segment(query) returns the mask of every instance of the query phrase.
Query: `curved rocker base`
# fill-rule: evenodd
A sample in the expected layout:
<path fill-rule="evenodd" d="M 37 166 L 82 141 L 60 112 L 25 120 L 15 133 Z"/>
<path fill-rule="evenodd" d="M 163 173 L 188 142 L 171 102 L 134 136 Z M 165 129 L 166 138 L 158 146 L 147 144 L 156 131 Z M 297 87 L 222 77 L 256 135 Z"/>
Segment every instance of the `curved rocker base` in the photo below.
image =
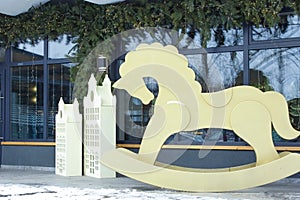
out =
<path fill-rule="evenodd" d="M 124 175 L 142 182 L 156 186 L 175 190 L 195 192 L 219 192 L 239 190 L 258 186 L 270 183 L 292 175 L 300 171 L 300 154 L 287 152 L 280 153 L 280 158 L 271 162 L 257 166 L 254 163 L 242 166 L 230 168 L 216 169 L 198 169 L 179 167 L 168 165 L 159 164 L 159 166 L 146 163 L 138 159 L 138 155 L 124 148 L 119 148 L 104 154 L 101 160 L 103 164 Z"/>

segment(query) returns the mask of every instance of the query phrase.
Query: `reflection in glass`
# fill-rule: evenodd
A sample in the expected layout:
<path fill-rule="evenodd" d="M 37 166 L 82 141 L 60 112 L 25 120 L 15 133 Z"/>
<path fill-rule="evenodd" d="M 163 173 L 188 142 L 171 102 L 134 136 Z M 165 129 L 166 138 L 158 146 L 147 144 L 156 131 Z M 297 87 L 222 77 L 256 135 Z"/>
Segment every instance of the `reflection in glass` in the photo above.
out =
<path fill-rule="evenodd" d="M 5 49 L 4 48 L 0 48 L 0 62 L 4 62 L 5 60 Z"/>
<path fill-rule="evenodd" d="M 188 55 L 187 57 L 189 61 L 190 66 L 194 71 L 196 75 L 196 79 L 202 86 L 202 92 L 213 92 L 225 89 L 226 88 L 235 86 L 237 83 L 236 79 L 237 79 L 238 74 L 242 72 L 243 68 L 243 56 L 242 52 L 228 52 L 224 53 L 218 53 L 210 54 Z M 201 79 L 204 81 L 205 87 L 202 81 L 199 80 Z"/>
<path fill-rule="evenodd" d="M 210 31 L 211 38 L 207 41 L 206 46 L 208 48 L 217 47 L 232 46 L 243 45 L 243 30 L 241 29 L 231 29 L 227 30 L 219 26 L 220 27 L 212 28 L 211 27 Z M 190 49 L 195 48 L 200 48 L 201 46 L 197 45 L 202 43 L 201 37 L 199 33 L 195 33 L 194 36 L 193 41 L 190 46 L 187 47 L 183 46 L 182 47 Z"/>
<path fill-rule="evenodd" d="M 280 48 L 276 49 L 260 50 L 250 51 L 250 67 L 253 72 L 256 72 L 251 74 L 252 84 L 253 85 L 264 91 L 273 90 L 281 93 L 285 97 L 287 101 L 289 106 L 290 116 L 290 120 L 294 128 L 298 128 L 298 124 L 300 117 L 299 109 L 300 107 L 300 101 L 298 100 L 300 97 L 300 48 Z M 274 131 L 273 135 L 275 141 L 283 141 Z"/>
<path fill-rule="evenodd" d="M 39 65 L 31 65 L 33 66 L 11 67 L 11 85 L 12 85 L 10 93 L 10 117 L 11 139 L 43 139 L 43 66 Z"/>
<path fill-rule="evenodd" d="M 4 130 L 2 128 L 3 126 L 4 118 L 3 114 L 4 116 L 3 111 L 4 110 L 3 107 L 4 106 L 3 102 L 4 104 L 3 100 L 4 100 L 2 88 L 2 80 L 3 78 L 1 73 L 0 75 L 0 130 Z M 3 134 L 0 134 L 0 136 L 3 136 Z"/>
<path fill-rule="evenodd" d="M 155 101 L 155 99 L 151 101 L 148 105 L 144 105 L 138 98 L 131 97 L 128 93 L 122 90 L 113 90 L 117 97 L 117 102 L 119 102 L 117 105 L 117 112 L 119 117 L 117 117 L 117 124 L 121 130 L 121 134 L 125 134 L 123 139 L 130 140 L 140 140 L 143 136 L 146 127 L 151 117 L 153 112 L 153 108 Z M 157 83 L 155 79 L 148 77 L 144 77 L 144 81 L 148 89 L 153 93 L 155 97 L 157 97 L 158 91 L 158 87 Z M 120 130 L 119 133 L 120 135 Z"/>
<path fill-rule="evenodd" d="M 254 41 L 255 40 L 267 40 L 276 39 L 289 38 L 300 37 L 300 19 L 298 15 L 281 15 L 282 21 L 282 23 L 280 23 L 274 27 L 261 27 L 255 28 L 257 27 L 252 27 L 252 32 Z"/>
<path fill-rule="evenodd" d="M 277 49 L 261 50 L 250 51 L 250 69 L 256 70 L 256 85 L 260 87 L 265 87 L 270 86 L 274 90 L 281 93 L 285 96 L 286 100 L 289 100 L 300 97 L 300 48 L 281 48 Z M 267 81 L 261 78 L 266 77 Z"/>
<path fill-rule="evenodd" d="M 219 142 L 236 142 L 243 141 L 231 130 L 224 129 L 218 128 L 209 128 L 205 129 L 201 129 L 194 131 L 182 131 L 173 135 L 168 138 L 165 144 L 178 144 L 182 145 L 199 144 L 212 146 L 218 143 Z"/>
<path fill-rule="evenodd" d="M 58 39 L 54 41 L 49 41 L 49 52 L 48 57 L 51 59 L 67 58 L 74 55 L 76 52 L 75 47 L 76 49 L 76 44 L 72 43 L 74 39 L 67 36 L 68 35 L 63 35 Z"/>
<path fill-rule="evenodd" d="M 19 44 L 18 46 L 14 47 L 12 47 L 12 56 L 11 61 L 14 62 L 21 62 L 30 61 L 43 60 L 44 52 L 44 41 L 40 41 L 40 42 L 34 45 L 30 44 L 32 43 L 27 43 Z"/>
<path fill-rule="evenodd" d="M 213 47 L 230 46 L 243 45 L 243 30 L 241 29 L 235 29 L 225 30 L 225 29 L 221 27 L 216 27 L 218 28 L 211 29 L 211 37 L 209 41 L 207 43 L 207 47 Z"/>
<path fill-rule="evenodd" d="M 73 103 L 72 100 L 72 96 L 73 84 L 71 80 L 71 68 L 74 66 L 71 64 L 54 64 L 48 66 L 49 78 L 49 91 L 48 112 L 48 132 L 47 139 L 54 139 L 55 137 L 55 116 L 57 113 L 58 107 L 58 103 L 61 97 L 62 97 L 64 101 L 66 104 Z"/>

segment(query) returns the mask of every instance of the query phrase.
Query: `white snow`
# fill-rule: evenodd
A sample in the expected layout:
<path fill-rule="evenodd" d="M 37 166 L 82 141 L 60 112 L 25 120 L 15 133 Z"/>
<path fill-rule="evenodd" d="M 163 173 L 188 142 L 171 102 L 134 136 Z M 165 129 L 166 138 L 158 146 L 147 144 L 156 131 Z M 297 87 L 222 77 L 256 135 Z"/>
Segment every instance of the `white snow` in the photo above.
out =
<path fill-rule="evenodd" d="M 12 184 L 0 184 L 0 199 L 7 199 L 18 200 L 33 199 L 40 200 L 45 199 L 49 200 L 54 199 L 67 199 L 74 200 L 78 199 L 83 200 L 95 200 L 99 199 L 112 200 L 118 199 L 127 200 L 139 200 L 141 199 L 146 200 L 150 199 L 163 200 L 182 200 L 187 199 L 191 200 L 195 199 L 202 200 L 227 200 L 228 198 L 216 197 L 208 197 L 204 195 L 197 193 L 185 193 L 166 190 L 140 191 L 133 189 L 88 189 L 69 187 L 64 187 L 52 186 L 38 185 Z M 231 199 L 241 199 L 239 198 L 229 198 Z"/>
<path fill-rule="evenodd" d="M 262 199 L 266 200 L 283 199 L 300 199 L 300 193 L 286 193 L 278 192 L 280 193 L 256 192 L 249 192 L 245 191 L 241 192 L 223 193 L 198 193 L 178 192 L 170 190 L 161 189 L 153 190 L 133 189 L 97 188 L 99 189 L 68 187 L 63 187 L 47 185 L 7 184 L 0 184 L 0 199 L 21 200 L 41 200 L 45 199 L 50 200 L 60 199 L 69 200 L 97 200 L 101 199 L 110 200 L 116 200 L 120 199 L 125 200 L 147 200 L 151 199 L 160 200 L 227 200 L 253 200 Z"/>

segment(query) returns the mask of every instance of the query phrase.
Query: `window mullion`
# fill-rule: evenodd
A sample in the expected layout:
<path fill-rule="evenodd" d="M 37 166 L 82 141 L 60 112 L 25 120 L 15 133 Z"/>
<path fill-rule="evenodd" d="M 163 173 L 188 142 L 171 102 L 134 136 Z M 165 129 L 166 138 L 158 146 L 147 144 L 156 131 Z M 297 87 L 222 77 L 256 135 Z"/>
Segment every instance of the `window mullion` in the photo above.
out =
<path fill-rule="evenodd" d="M 48 88 L 49 88 L 48 84 L 49 80 L 48 69 L 48 62 L 47 64 L 48 58 L 48 39 L 45 39 L 44 42 L 44 52 L 43 69 L 43 78 L 44 82 L 43 87 L 43 114 L 44 112 L 43 119 L 43 139 L 45 140 L 47 139 L 48 131 L 48 101 L 49 93 Z"/>
<path fill-rule="evenodd" d="M 249 65 L 249 42 L 251 38 L 250 29 L 251 26 L 248 24 L 244 23 L 243 26 L 243 39 L 244 37 L 243 46 L 243 84 L 245 85 L 249 85 L 250 83 Z"/>

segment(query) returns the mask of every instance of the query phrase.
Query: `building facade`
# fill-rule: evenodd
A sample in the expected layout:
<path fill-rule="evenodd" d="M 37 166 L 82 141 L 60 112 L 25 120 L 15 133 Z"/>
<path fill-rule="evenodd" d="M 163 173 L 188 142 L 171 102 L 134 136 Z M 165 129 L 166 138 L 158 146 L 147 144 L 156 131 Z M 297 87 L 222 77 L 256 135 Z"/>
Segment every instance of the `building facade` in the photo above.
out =
<path fill-rule="evenodd" d="M 17 47 L 13 46 L 1 51 L 0 66 L 0 116 L 1 158 L 0 163 L 2 167 L 7 166 L 23 167 L 29 166 L 54 168 L 55 162 L 55 114 L 57 114 L 59 100 L 61 96 L 65 103 L 71 103 L 74 96 L 73 92 L 74 82 L 72 78 L 72 67 L 76 65 L 69 60 L 67 56 L 71 47 L 65 45 L 64 41 L 56 42 L 45 39 L 39 45 L 22 44 Z M 212 30 L 212 37 L 208 44 L 205 52 L 200 48 L 183 48 L 178 50 L 188 58 L 190 66 L 196 73 L 196 78 L 202 85 L 206 92 L 210 92 L 239 85 L 252 85 L 264 91 L 273 90 L 282 93 L 288 102 L 290 113 L 290 120 L 295 129 L 300 130 L 300 17 L 292 13 L 284 13 L 287 20 L 285 25 L 269 28 L 255 27 L 244 23 L 243 29 L 225 30 Z M 176 133 L 165 142 L 169 144 L 194 145 L 194 148 L 188 150 L 178 148 L 172 149 L 164 148 L 159 156 L 158 160 L 193 167 L 225 167 L 238 165 L 251 162 L 255 159 L 253 152 L 246 143 L 229 130 L 206 129 L 193 132 Z M 142 105 L 140 101 L 129 97 L 130 101 L 129 107 L 120 106 L 127 94 L 121 92 L 117 94 L 117 116 L 118 124 L 124 127 L 116 126 L 117 132 L 117 145 L 130 148 L 138 152 L 138 145 L 151 115 L 152 104 Z M 273 139 L 279 152 L 285 150 L 296 152 L 300 152 L 300 138 L 290 141 L 286 141 L 281 138 L 273 130 Z M 118 70 L 125 56 L 121 57 L 110 65 L 108 73 L 112 81 L 116 81 L 119 77 Z M 155 86 L 155 81 L 148 79 L 147 84 L 154 94 L 158 92 Z M 210 144 L 214 142 L 214 149 L 199 150 L 202 144 Z M 221 34 L 226 36 L 223 41 L 215 39 Z M 212 73 L 215 69 L 219 73 Z M 176 160 L 171 159 L 176 156 Z"/>

